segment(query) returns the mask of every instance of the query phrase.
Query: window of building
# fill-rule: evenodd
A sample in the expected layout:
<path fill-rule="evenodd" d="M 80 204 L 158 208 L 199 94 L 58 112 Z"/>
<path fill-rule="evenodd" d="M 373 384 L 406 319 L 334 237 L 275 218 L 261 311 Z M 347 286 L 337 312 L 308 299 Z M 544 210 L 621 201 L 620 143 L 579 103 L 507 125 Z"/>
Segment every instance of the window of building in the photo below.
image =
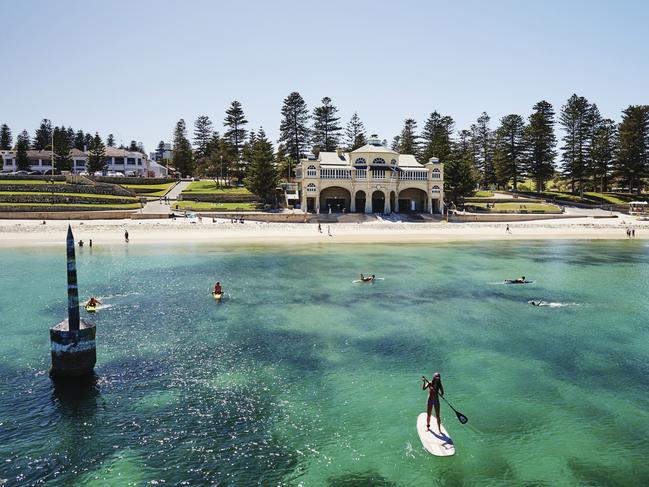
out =
<path fill-rule="evenodd" d="M 396 159 L 392 159 L 391 162 L 392 165 L 396 165 L 397 163 Z"/>
<path fill-rule="evenodd" d="M 366 160 L 364 158 L 360 157 L 356 159 L 354 164 L 357 165 L 366 165 Z"/>
<path fill-rule="evenodd" d="M 5 162 L 6 166 L 7 165 L 13 166 L 13 159 L 6 159 Z"/>
<path fill-rule="evenodd" d="M 141 165 L 140 166 L 142 165 L 142 161 L 139 157 L 137 160 L 137 165 Z"/>
<path fill-rule="evenodd" d="M 440 187 L 436 185 L 435 184 L 432 188 L 432 192 L 440 192 Z"/>
<path fill-rule="evenodd" d="M 135 165 L 136 163 L 136 162 L 135 158 L 133 158 L 129 157 L 128 159 L 127 157 L 127 164 L 131 165 Z"/>
<path fill-rule="evenodd" d="M 314 165 L 310 165 L 307 169 L 307 177 L 316 177 L 317 175 L 317 171 L 315 166 Z"/>
<path fill-rule="evenodd" d="M 384 179 L 385 177 L 385 170 L 381 169 L 377 170 L 373 170 L 373 178 L 376 179 Z"/>
<path fill-rule="evenodd" d="M 124 163 L 124 157 L 115 157 L 114 160 L 114 164 L 117 165 L 123 165 Z"/>
<path fill-rule="evenodd" d="M 384 159 L 379 157 L 380 158 L 376 158 L 373 160 L 373 164 L 384 164 L 386 163 Z"/>
<path fill-rule="evenodd" d="M 316 185 L 313 183 L 309 183 L 307 186 L 307 192 L 316 192 Z"/>
<path fill-rule="evenodd" d="M 434 179 L 441 179 L 441 174 L 439 170 L 439 169 L 436 168 L 432 170 L 431 178 Z"/>
<path fill-rule="evenodd" d="M 85 162 L 82 160 L 75 160 L 75 166 L 80 167 L 85 167 Z"/>

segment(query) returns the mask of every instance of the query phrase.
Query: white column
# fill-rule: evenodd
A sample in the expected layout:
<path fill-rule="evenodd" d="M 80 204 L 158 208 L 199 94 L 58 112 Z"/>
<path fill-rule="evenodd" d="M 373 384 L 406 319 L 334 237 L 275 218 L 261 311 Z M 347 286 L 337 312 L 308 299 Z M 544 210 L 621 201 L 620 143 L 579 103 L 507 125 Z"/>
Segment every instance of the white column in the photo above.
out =
<path fill-rule="evenodd" d="M 353 213 L 356 211 L 356 202 L 355 204 L 356 193 L 352 194 L 350 201 L 350 212 Z"/>
<path fill-rule="evenodd" d="M 365 213 L 368 214 L 372 213 L 372 196 L 370 192 L 367 192 L 370 194 L 366 194 L 365 207 Z"/>
<path fill-rule="evenodd" d="M 388 190 L 388 195 L 386 195 L 385 200 L 384 209 L 384 213 L 387 214 L 391 213 L 391 208 L 389 192 L 390 193 Z M 384 194 L 385 196 L 385 191 Z"/>

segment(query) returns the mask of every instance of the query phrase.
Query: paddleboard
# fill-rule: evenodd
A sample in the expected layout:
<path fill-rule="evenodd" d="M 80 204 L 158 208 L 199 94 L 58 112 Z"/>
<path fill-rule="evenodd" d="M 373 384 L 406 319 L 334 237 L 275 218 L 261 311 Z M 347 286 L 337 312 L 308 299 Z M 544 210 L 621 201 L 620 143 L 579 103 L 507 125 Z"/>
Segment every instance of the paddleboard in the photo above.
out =
<path fill-rule="evenodd" d="M 96 311 L 96 306 L 85 306 L 86 311 L 89 313 L 95 313 Z"/>
<path fill-rule="evenodd" d="M 363 281 L 359 279 L 357 280 L 352 281 L 352 283 L 362 283 L 360 282 L 366 283 L 370 283 L 374 281 L 382 281 L 385 279 L 382 277 L 376 277 L 372 280 L 368 281 Z"/>
<path fill-rule="evenodd" d="M 431 425 L 428 429 L 426 425 L 427 413 L 421 413 L 417 419 L 417 430 L 423 446 L 430 454 L 437 456 L 450 456 L 455 454 L 455 450 L 453 442 L 443 424 L 441 426 L 441 435 L 437 430 L 437 426 L 434 412 L 431 416 Z"/>
<path fill-rule="evenodd" d="M 214 299 L 218 301 L 220 301 L 222 298 L 223 293 L 212 293 Z"/>

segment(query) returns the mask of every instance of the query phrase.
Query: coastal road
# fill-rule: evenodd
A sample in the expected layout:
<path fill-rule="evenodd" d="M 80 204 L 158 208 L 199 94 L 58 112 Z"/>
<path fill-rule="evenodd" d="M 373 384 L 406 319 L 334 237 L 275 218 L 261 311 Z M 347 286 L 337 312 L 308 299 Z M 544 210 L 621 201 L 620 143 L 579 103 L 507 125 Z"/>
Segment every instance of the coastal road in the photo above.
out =
<path fill-rule="evenodd" d="M 161 203 L 158 199 L 147 202 L 142 211 L 142 213 L 167 214 L 171 212 L 171 205 L 175 202 L 182 191 L 188 187 L 191 181 L 181 181 L 173 187 L 165 196 L 170 200 L 170 204 Z"/>

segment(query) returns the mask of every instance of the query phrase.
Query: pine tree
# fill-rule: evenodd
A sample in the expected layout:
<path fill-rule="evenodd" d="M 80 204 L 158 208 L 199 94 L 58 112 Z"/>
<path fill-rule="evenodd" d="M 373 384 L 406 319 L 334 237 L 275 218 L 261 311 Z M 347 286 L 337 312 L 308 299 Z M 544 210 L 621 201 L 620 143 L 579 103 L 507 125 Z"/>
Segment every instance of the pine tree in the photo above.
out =
<path fill-rule="evenodd" d="M 200 115 L 194 123 L 194 137 L 195 157 L 197 160 L 209 156 L 210 142 L 213 135 L 213 128 L 212 123 L 209 117 L 205 115 Z"/>
<path fill-rule="evenodd" d="M 76 135 L 75 132 L 72 127 L 68 127 L 66 133 L 68 141 L 68 144 L 70 148 L 74 148 L 75 146 L 75 139 Z"/>
<path fill-rule="evenodd" d="M 623 111 L 622 121 L 619 125 L 617 160 L 615 165 L 616 173 L 629 191 L 636 191 L 639 195 L 643 187 L 642 178 L 649 174 L 649 105 L 632 105 Z"/>
<path fill-rule="evenodd" d="M 260 129 L 253 142 L 250 149 L 250 158 L 249 163 L 246 169 L 246 175 L 244 181 L 245 187 L 251 192 L 259 196 L 266 203 L 272 202 L 277 184 L 278 178 L 274 163 L 273 147 L 266 137 L 263 129 Z"/>
<path fill-rule="evenodd" d="M 465 197 L 471 195 L 475 190 L 478 180 L 477 175 L 473 161 L 473 151 L 471 142 L 472 134 L 469 130 L 462 130 L 459 134 L 458 141 L 452 145 L 452 152 L 444 167 L 444 186 L 445 194 L 448 200 L 453 202 L 457 205 L 461 205 Z"/>
<path fill-rule="evenodd" d="M 275 166 L 277 170 L 278 176 L 282 180 L 289 181 L 289 164 L 290 162 L 286 152 L 285 146 L 283 144 L 279 144 L 275 156 Z"/>
<path fill-rule="evenodd" d="M 115 145 L 115 141 L 113 133 L 109 134 L 107 138 L 106 145 L 108 147 L 114 147 Z"/>
<path fill-rule="evenodd" d="M 17 136 L 16 149 L 16 158 L 17 170 L 28 171 L 32 168 L 31 167 L 27 152 L 29 148 L 30 144 L 30 140 L 28 132 L 24 130 Z"/>
<path fill-rule="evenodd" d="M 477 120 L 476 124 L 472 126 L 473 138 L 472 142 L 475 152 L 475 161 L 476 167 L 480 170 L 482 183 L 483 187 L 488 188 L 494 186 L 497 181 L 493 158 L 493 145 L 494 139 L 493 134 L 489 126 L 490 118 L 486 112 L 483 112 Z"/>
<path fill-rule="evenodd" d="M 355 111 L 348 123 L 345 132 L 345 145 L 348 151 L 352 151 L 361 147 L 367 143 L 367 139 L 364 125 Z"/>
<path fill-rule="evenodd" d="M 84 130 L 80 130 L 76 132 L 74 139 L 74 147 L 78 150 L 82 151 L 84 150 L 85 143 L 85 135 L 83 131 Z M 88 148 L 89 147 L 85 147 L 87 150 Z"/>
<path fill-rule="evenodd" d="M 157 146 L 156 153 L 157 156 L 159 161 L 163 161 L 164 160 L 165 150 L 165 145 L 164 141 L 161 140 L 158 144 Z"/>
<path fill-rule="evenodd" d="M 193 158 L 191 145 L 186 135 L 186 125 L 184 120 L 180 119 L 177 123 L 174 133 L 173 156 L 172 162 L 177 171 L 183 176 L 185 176 L 193 174 Z"/>
<path fill-rule="evenodd" d="M 306 103 L 302 97 L 298 92 L 293 92 L 284 100 L 281 112 L 283 118 L 280 124 L 280 137 L 279 141 L 284 144 L 286 149 L 289 160 L 289 172 L 292 178 L 294 175 L 294 168 L 306 152 L 309 142 L 309 130 L 308 126 L 309 114 Z"/>
<path fill-rule="evenodd" d="M 332 104 L 332 100 L 328 97 L 324 97 L 321 101 L 322 105 L 314 108 L 313 117 L 312 143 L 320 147 L 321 151 L 329 152 L 333 151 L 339 146 L 340 134 L 342 127 L 338 126 L 340 118 L 336 116 L 338 109 Z"/>
<path fill-rule="evenodd" d="M 226 116 L 222 125 L 227 128 L 223 135 L 224 140 L 231 145 L 239 160 L 242 155 L 242 149 L 245 142 L 247 133 L 245 126 L 248 122 L 245 117 L 241 104 L 236 100 L 231 103 L 231 105 L 226 112 Z"/>
<path fill-rule="evenodd" d="M 135 152 L 139 152 L 139 148 L 137 143 L 135 140 L 131 140 L 128 149 L 128 151 Z"/>
<path fill-rule="evenodd" d="M 417 123 L 413 118 L 409 118 L 404 121 L 404 126 L 399 137 L 398 148 L 398 152 L 405 154 L 413 154 L 416 158 L 419 154 L 419 146 L 418 137 L 416 134 Z"/>
<path fill-rule="evenodd" d="M 85 133 L 84 138 L 84 145 L 87 149 L 90 146 L 93 140 L 93 136 L 89 133 Z"/>
<path fill-rule="evenodd" d="M 0 128 L 0 150 L 11 150 L 13 141 L 11 130 L 7 124 L 3 124 Z"/>
<path fill-rule="evenodd" d="M 437 111 L 433 111 L 429 117 L 423 129 L 421 137 L 424 146 L 421 158 L 421 163 L 426 163 L 433 157 L 437 157 L 440 163 L 446 163 L 451 155 L 452 145 L 452 135 L 454 128 L 454 120 L 449 116 L 442 116 Z"/>
<path fill-rule="evenodd" d="M 72 166 L 71 150 L 72 146 L 71 146 L 67 131 L 64 127 L 55 127 L 53 131 L 54 154 L 54 161 L 56 169 L 63 171 L 67 171 L 71 170 Z"/>
<path fill-rule="evenodd" d="M 88 149 L 88 157 L 87 170 L 90 174 L 94 174 L 96 172 L 103 171 L 106 164 L 105 157 L 106 152 L 104 144 L 97 131 Z"/>
<path fill-rule="evenodd" d="M 525 166 L 526 172 L 535 182 L 536 190 L 539 192 L 544 191 L 546 181 L 552 178 L 555 170 L 556 144 L 556 139 L 554 131 L 554 126 L 555 122 L 554 118 L 555 114 L 552 106 L 549 102 L 542 100 L 534 105 L 533 112 L 529 117 L 528 124 L 525 129 L 525 141 L 527 157 Z"/>
<path fill-rule="evenodd" d="M 400 144 L 401 136 L 399 135 L 397 135 L 393 137 L 390 148 L 395 151 L 398 152 L 399 152 L 400 148 Z M 371 137 L 374 138 L 376 137 Z"/>
<path fill-rule="evenodd" d="M 594 128 L 591 152 L 591 165 L 589 172 L 593 179 L 594 189 L 603 192 L 608 191 L 609 180 L 611 172 L 615 159 L 617 147 L 617 128 L 615 122 L 610 119 L 600 119 Z"/>
<path fill-rule="evenodd" d="M 499 187 L 505 187 L 508 182 L 512 181 L 514 190 L 517 190 L 518 181 L 523 172 L 525 160 L 524 120 L 522 116 L 515 114 L 511 114 L 501 118 L 501 125 L 496 131 L 494 150 L 494 164 L 496 175 L 496 182 Z"/>
<path fill-rule="evenodd" d="M 32 146 L 33 150 L 44 150 L 51 147 L 52 141 L 52 136 L 53 132 L 51 122 L 47 119 L 43 119 L 40 126 L 36 131 Z"/>
<path fill-rule="evenodd" d="M 573 94 L 562 108 L 559 119 L 561 125 L 565 133 L 563 139 L 564 143 L 562 147 L 563 175 L 571 180 L 571 191 L 575 193 L 575 186 L 577 185 L 582 196 L 584 189 L 584 182 L 587 175 L 587 168 L 590 164 L 590 153 L 592 140 L 593 108 L 586 98 Z"/>

